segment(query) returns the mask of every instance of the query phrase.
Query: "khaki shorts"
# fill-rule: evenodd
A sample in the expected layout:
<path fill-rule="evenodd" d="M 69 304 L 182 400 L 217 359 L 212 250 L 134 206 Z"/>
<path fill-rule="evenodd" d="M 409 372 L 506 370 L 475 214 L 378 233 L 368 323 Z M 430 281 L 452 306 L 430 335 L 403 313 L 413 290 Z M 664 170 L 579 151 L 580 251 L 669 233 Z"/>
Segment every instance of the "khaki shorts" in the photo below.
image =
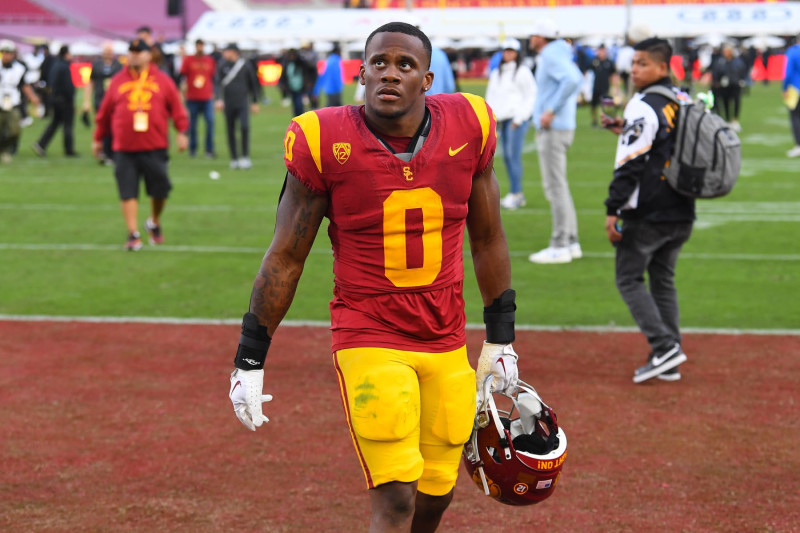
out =
<path fill-rule="evenodd" d="M 333 356 L 339 380 L 340 390 L 352 438 L 369 488 L 393 481 L 409 482 L 418 481 L 418 491 L 435 496 L 447 494 L 455 485 L 464 444 L 469 439 L 473 426 L 476 399 L 475 374 L 468 361 L 466 347 L 444 353 L 413 352 L 384 348 L 354 348 L 337 351 Z"/>
<path fill-rule="evenodd" d="M 15 108 L 8 111 L 4 111 L 0 110 L 0 153 L 5 152 L 7 148 L 11 147 L 19 136 L 21 131 L 20 120 L 20 114 L 19 109 Z"/>

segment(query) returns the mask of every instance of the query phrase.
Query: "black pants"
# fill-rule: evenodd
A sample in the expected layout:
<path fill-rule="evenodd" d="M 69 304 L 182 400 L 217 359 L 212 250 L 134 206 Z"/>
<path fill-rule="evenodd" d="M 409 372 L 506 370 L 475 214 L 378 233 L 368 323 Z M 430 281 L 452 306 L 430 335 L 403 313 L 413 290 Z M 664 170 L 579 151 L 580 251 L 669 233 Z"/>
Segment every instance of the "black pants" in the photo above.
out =
<path fill-rule="evenodd" d="M 616 248 L 616 285 L 632 316 L 654 351 L 661 350 L 681 342 L 677 293 L 674 282 L 675 268 L 680 250 L 691 234 L 693 222 L 676 222 L 654 223 L 636 220 L 624 220 L 622 238 Z M 646 271 L 649 279 L 649 292 L 643 277 Z"/>
<path fill-rule="evenodd" d="M 235 107 L 231 106 L 226 102 L 225 107 L 225 114 L 228 144 L 231 160 L 236 160 L 238 157 L 236 138 L 237 120 L 241 131 L 241 153 L 244 158 L 249 157 L 249 134 L 250 110 L 247 105 Z"/>
<path fill-rule="evenodd" d="M 74 153 L 74 124 L 75 108 L 73 102 L 67 102 L 56 100 L 53 105 L 53 117 L 50 123 L 39 139 L 38 144 L 45 150 L 60 126 L 63 126 L 64 148 L 65 154 L 70 154 Z"/>
<path fill-rule="evenodd" d="M 796 146 L 800 146 L 800 103 L 794 108 L 796 109 L 789 111 L 790 119 L 793 135 L 795 142 Z"/>
<path fill-rule="evenodd" d="M 730 121 L 731 119 L 738 120 L 741 100 L 741 87 L 737 84 L 724 87 L 719 87 L 713 90 L 715 99 L 714 110 L 727 121 Z"/>

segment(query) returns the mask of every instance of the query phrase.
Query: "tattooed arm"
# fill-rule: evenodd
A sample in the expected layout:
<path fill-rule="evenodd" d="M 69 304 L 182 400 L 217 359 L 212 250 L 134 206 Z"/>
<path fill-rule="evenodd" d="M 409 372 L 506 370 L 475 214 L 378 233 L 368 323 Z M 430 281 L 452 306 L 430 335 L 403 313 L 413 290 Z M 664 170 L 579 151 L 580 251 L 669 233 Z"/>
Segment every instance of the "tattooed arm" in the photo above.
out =
<path fill-rule="evenodd" d="M 272 336 L 276 328 L 287 312 L 294 297 L 298 281 L 328 205 L 328 199 L 311 191 L 292 175 L 288 173 L 285 190 L 278 206 L 275 232 L 272 242 L 263 258 L 259 272 L 255 280 L 250 302 L 250 312 L 256 315 L 260 324 L 267 327 L 268 334 Z"/>

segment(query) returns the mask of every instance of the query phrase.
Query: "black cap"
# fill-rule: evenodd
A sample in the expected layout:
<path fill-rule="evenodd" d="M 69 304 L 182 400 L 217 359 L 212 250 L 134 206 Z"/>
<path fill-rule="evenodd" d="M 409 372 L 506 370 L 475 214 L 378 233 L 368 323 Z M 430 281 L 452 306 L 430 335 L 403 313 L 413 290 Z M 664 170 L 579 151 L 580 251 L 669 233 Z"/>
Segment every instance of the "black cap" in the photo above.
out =
<path fill-rule="evenodd" d="M 146 51 L 150 51 L 151 47 L 142 39 L 135 39 L 130 42 L 129 51 L 136 52 Z"/>
<path fill-rule="evenodd" d="M 229 50 L 237 52 L 239 52 L 239 49 L 236 43 L 230 43 L 223 49 L 225 50 Z"/>

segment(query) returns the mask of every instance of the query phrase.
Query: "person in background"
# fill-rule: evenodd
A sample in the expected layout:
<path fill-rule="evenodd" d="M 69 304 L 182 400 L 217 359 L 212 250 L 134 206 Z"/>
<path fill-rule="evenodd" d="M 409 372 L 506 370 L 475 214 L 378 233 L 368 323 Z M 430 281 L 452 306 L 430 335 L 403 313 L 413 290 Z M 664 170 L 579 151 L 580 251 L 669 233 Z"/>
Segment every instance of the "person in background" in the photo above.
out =
<path fill-rule="evenodd" d="M 51 117 L 53 109 L 50 94 L 49 79 L 51 70 L 58 58 L 52 54 L 48 44 L 40 44 L 39 49 L 43 55 L 39 70 L 40 74 L 39 80 L 34 86 L 40 100 L 45 107 L 45 109 L 43 117 Z"/>
<path fill-rule="evenodd" d="M 314 93 L 318 77 L 318 72 L 317 65 L 319 57 L 313 46 L 313 43 L 309 41 L 304 41 L 299 49 L 298 54 L 306 70 L 305 79 L 305 85 L 303 95 L 308 102 L 311 109 L 315 109 L 319 107 L 318 97 Z"/>
<path fill-rule="evenodd" d="M 216 157 L 214 145 L 214 123 L 215 119 L 214 106 L 214 79 L 216 67 L 215 60 L 204 52 L 205 42 L 201 39 L 197 39 L 195 43 L 195 54 L 184 57 L 180 73 L 186 84 L 185 90 L 186 102 L 190 117 L 189 156 L 195 158 L 198 146 L 198 137 L 197 133 L 199 117 L 202 113 L 205 121 L 205 156 L 212 159 Z"/>
<path fill-rule="evenodd" d="M 430 89 L 426 92 L 430 96 L 443 93 L 452 93 L 456 92 L 456 84 L 455 79 L 450 61 L 445 51 L 438 47 L 432 46 L 432 53 L 430 71 L 434 73 L 434 79 Z"/>
<path fill-rule="evenodd" d="M 242 57 L 238 47 L 234 42 L 225 47 L 217 74 L 217 97 L 216 108 L 224 111 L 225 116 L 231 169 L 242 169 L 246 170 L 252 168 L 252 163 L 249 156 L 250 140 L 250 113 L 259 113 L 259 83 L 257 75 L 251 63 Z M 241 157 L 238 156 L 236 139 L 237 121 L 241 134 Z"/>
<path fill-rule="evenodd" d="M 734 55 L 734 48 L 729 44 L 723 44 L 720 55 L 711 66 L 712 82 L 712 91 L 714 95 L 714 110 L 728 122 L 733 130 L 737 132 L 742 131 L 739 123 L 742 89 L 746 83 L 747 73 L 747 67 L 742 58 Z"/>
<path fill-rule="evenodd" d="M 173 79 L 176 85 L 176 86 L 180 86 L 181 81 L 180 78 L 180 74 L 183 61 L 186 55 L 186 48 L 185 43 L 181 42 L 178 47 L 177 53 L 173 55 L 172 60 L 172 65 Z"/>
<path fill-rule="evenodd" d="M 72 78 L 70 65 L 72 61 L 72 56 L 66 44 L 59 49 L 58 58 L 51 69 L 48 82 L 51 91 L 49 95 L 53 106 L 53 118 L 37 142 L 32 145 L 34 152 L 41 157 L 45 157 L 47 148 L 59 127 L 63 129 L 64 155 L 68 157 L 77 157 L 74 147 L 75 87 Z"/>
<path fill-rule="evenodd" d="M 328 107 L 342 105 L 342 92 L 344 87 L 343 74 L 343 68 L 339 44 L 334 44 L 333 48 L 326 59 L 324 72 L 318 77 L 313 91 L 318 101 L 318 94 L 323 91 L 326 95 L 326 102 Z"/>
<path fill-rule="evenodd" d="M 284 59 L 282 71 L 278 83 L 279 88 L 290 98 L 294 116 L 298 116 L 304 113 L 304 104 L 303 99 L 305 88 L 308 82 L 306 65 L 300 57 L 295 49 L 289 49 Z"/>
<path fill-rule="evenodd" d="M 618 49 L 615 61 L 615 68 L 619 76 L 624 94 L 624 103 L 631 98 L 633 88 L 630 83 L 630 74 L 634 52 L 630 38 L 626 36 L 625 44 Z"/>
<path fill-rule="evenodd" d="M 11 40 L 1 40 L 0 45 L 0 163 L 5 164 L 12 162 L 11 150 L 17 144 L 21 131 L 21 118 L 19 107 L 22 101 L 23 92 L 33 104 L 39 107 L 41 103 L 39 97 L 25 80 L 26 68 L 21 62 L 15 60 L 16 46 Z"/>
<path fill-rule="evenodd" d="M 187 114 L 176 86 L 167 74 L 151 64 L 150 46 L 143 40 L 138 38 L 130 42 L 127 67 L 113 77 L 96 116 L 96 127 L 92 146 L 94 155 L 99 158 L 103 148 L 103 140 L 108 134 L 113 137 L 114 167 L 122 213 L 128 234 L 124 249 L 135 252 L 143 247 L 138 227 L 138 203 L 140 179 L 144 180 L 147 195 L 151 198 L 151 213 L 145 224 L 151 244 L 158 245 L 165 242 L 160 219 L 172 186 L 168 174 L 168 127 L 170 117 L 177 131 L 176 144 L 179 151 L 186 150 L 188 141 L 185 133 L 189 126 Z"/>
<path fill-rule="evenodd" d="M 765 72 L 762 82 L 764 86 L 769 85 L 769 74 L 768 76 L 770 59 L 774 53 L 771 48 L 767 47 L 761 52 L 761 56 L 762 64 L 764 68 Z"/>
<path fill-rule="evenodd" d="M 592 127 L 599 127 L 598 114 L 598 108 L 601 106 L 603 97 L 619 97 L 619 80 L 614 62 L 609 59 L 607 55 L 607 51 L 604 45 L 600 45 L 597 50 L 596 54 L 589 67 L 594 73 L 594 77 L 591 102 L 591 115 Z"/>
<path fill-rule="evenodd" d="M 788 48 L 786 52 L 786 58 L 784 75 L 782 86 L 784 102 L 789 112 L 791 128 L 795 144 L 786 154 L 787 157 L 792 158 L 800 157 L 800 42 L 798 42 Z"/>
<path fill-rule="evenodd" d="M 573 142 L 576 125 L 576 107 L 582 79 L 581 72 L 572 60 L 572 51 L 568 42 L 558 38 L 558 29 L 552 20 L 542 19 L 537 25 L 530 40 L 531 48 L 539 54 L 535 77 L 537 84 L 537 96 L 534 108 L 533 119 L 536 130 L 539 163 L 545 195 L 551 205 L 552 227 L 549 247 L 528 256 L 531 262 L 542 264 L 568 263 L 583 256 L 578 237 L 577 216 L 567 180 L 567 151 Z"/>
<path fill-rule="evenodd" d="M 662 176 L 673 150 L 675 139 L 675 118 L 678 114 L 678 104 L 660 94 L 643 92 L 648 88 L 659 85 L 678 92 L 671 82 L 669 64 L 673 49 L 665 39 L 651 38 L 636 43 L 631 78 L 637 92 L 626 106 L 623 117 L 604 120 L 604 126 L 618 135 L 618 140 L 613 177 L 606 202 L 605 232 L 616 250 L 615 282 L 620 294 L 641 331 L 646 337 L 651 349 L 645 365 L 636 369 L 633 378 L 635 384 L 655 378 L 674 382 L 682 377 L 677 367 L 688 359 L 681 347 L 678 300 L 674 279 L 677 260 L 683 245 L 690 237 L 695 216 L 695 200 L 676 192 Z M 649 290 L 645 283 L 645 272 L 648 278 Z"/>
<path fill-rule="evenodd" d="M 496 115 L 498 135 L 502 148 L 503 159 L 510 182 L 510 191 L 500 202 L 502 207 L 513 210 L 526 205 L 522 184 L 523 173 L 522 152 L 524 141 L 529 128 L 536 95 L 536 85 L 532 71 L 521 64 L 520 43 L 516 38 L 509 38 L 502 43 L 503 55 L 500 66 L 490 73 L 486 94 L 486 100 Z"/>
<path fill-rule="evenodd" d="M 83 121 L 88 123 L 89 110 L 93 110 L 96 115 L 112 77 L 116 75 L 122 68 L 121 64 L 114 56 L 112 43 L 106 42 L 103 46 L 100 58 L 93 62 L 90 79 L 83 92 Z M 113 165 L 112 152 L 112 139 L 108 135 L 103 141 L 103 152 L 100 160 L 100 164 Z"/>

